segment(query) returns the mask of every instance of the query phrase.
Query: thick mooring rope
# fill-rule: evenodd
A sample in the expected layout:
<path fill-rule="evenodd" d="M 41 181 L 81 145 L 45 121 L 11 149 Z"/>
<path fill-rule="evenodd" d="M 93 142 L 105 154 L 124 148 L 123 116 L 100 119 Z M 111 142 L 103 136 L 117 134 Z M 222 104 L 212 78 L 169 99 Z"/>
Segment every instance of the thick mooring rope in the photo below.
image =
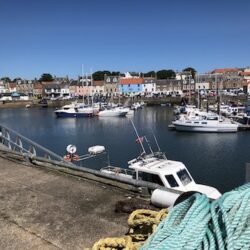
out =
<path fill-rule="evenodd" d="M 143 250 L 151 250 L 155 249 L 159 250 L 164 249 L 179 250 L 183 249 L 188 250 L 200 249 L 209 250 L 233 250 L 237 249 L 248 250 L 250 249 L 250 183 L 249 183 L 223 195 L 217 200 L 210 202 L 208 198 L 205 195 L 196 193 L 181 203 L 175 206 L 170 212 L 167 218 L 160 223 L 156 230 L 140 249 Z"/>

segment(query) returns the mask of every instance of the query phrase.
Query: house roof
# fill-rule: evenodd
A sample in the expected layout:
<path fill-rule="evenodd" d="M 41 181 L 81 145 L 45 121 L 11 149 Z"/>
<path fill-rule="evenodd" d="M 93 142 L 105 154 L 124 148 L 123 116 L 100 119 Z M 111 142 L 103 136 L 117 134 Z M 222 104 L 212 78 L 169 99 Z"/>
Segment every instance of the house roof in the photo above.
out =
<path fill-rule="evenodd" d="M 120 84 L 143 84 L 144 81 L 143 78 L 121 78 L 120 80 Z"/>
<path fill-rule="evenodd" d="M 40 83 L 34 83 L 33 85 L 33 89 L 43 89 L 43 85 Z"/>
<path fill-rule="evenodd" d="M 240 69 L 236 68 L 223 68 L 221 69 L 216 69 L 211 72 L 212 73 L 230 73 L 242 71 Z"/>
<path fill-rule="evenodd" d="M 100 80 L 101 81 L 93 81 L 93 86 L 104 86 L 104 81 Z"/>
<path fill-rule="evenodd" d="M 240 76 L 250 76 L 250 72 L 240 72 Z"/>
<path fill-rule="evenodd" d="M 59 84 L 57 84 L 53 83 L 55 84 L 51 84 L 45 85 L 46 90 L 47 89 L 56 89 L 56 88 L 60 89 L 62 86 Z"/>

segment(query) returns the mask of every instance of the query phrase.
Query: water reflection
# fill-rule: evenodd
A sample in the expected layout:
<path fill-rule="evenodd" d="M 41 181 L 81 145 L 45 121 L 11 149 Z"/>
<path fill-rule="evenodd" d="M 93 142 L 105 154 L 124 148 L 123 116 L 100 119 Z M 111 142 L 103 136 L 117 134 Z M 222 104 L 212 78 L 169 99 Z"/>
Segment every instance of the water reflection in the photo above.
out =
<path fill-rule="evenodd" d="M 169 159 L 181 161 L 186 165 L 197 182 L 213 185 L 222 191 L 229 190 L 236 186 L 241 185 L 244 181 L 245 167 L 245 163 L 250 161 L 249 146 L 250 134 L 248 131 L 230 134 L 183 133 L 168 130 L 168 126 L 171 122 L 173 118 L 172 108 L 164 107 L 148 107 L 144 109 L 136 111 L 134 115 L 130 118 L 126 117 L 122 118 L 114 117 L 102 117 L 75 119 L 74 118 L 58 119 L 54 116 L 54 109 L 4 109 L 0 110 L 1 123 L 2 123 L 19 132 L 29 138 L 50 149 L 60 155 L 64 155 L 67 144 L 75 144 L 78 148 L 78 153 L 81 154 L 87 153 L 88 147 L 95 145 L 104 145 L 109 153 L 111 162 L 115 165 L 120 166 L 127 166 L 127 162 L 138 155 L 141 151 L 140 146 L 135 142 L 136 138 L 130 119 L 133 120 L 140 135 L 147 135 L 152 139 L 151 135 L 153 131 L 157 138 L 162 149 L 166 154 Z M 85 162 L 86 166 L 90 166 L 96 168 L 100 166 L 102 161 L 107 161 L 105 157 L 96 163 Z"/>

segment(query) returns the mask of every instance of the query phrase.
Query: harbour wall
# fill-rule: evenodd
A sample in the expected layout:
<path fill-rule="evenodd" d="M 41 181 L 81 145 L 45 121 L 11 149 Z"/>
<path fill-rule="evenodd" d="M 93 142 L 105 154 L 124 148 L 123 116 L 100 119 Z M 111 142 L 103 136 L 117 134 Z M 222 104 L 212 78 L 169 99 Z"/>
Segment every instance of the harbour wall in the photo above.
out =
<path fill-rule="evenodd" d="M 135 102 L 139 102 L 144 101 L 148 106 L 167 105 L 180 105 L 184 101 L 189 104 L 189 98 L 187 97 L 183 98 L 178 96 L 174 97 L 170 96 L 164 97 L 152 97 L 148 98 L 144 97 L 134 97 L 126 98 L 128 97 L 117 98 L 103 99 L 104 101 L 109 102 L 120 103 L 129 105 Z M 33 99 L 35 100 L 31 100 L 23 101 L 25 100 L 3 101 L 0 102 L 0 108 L 25 108 L 27 104 L 31 107 L 42 107 L 38 99 Z M 247 96 L 228 96 L 224 95 L 220 97 L 220 102 L 227 104 L 232 103 L 244 105 L 247 103 Z M 70 103 L 75 100 L 73 99 L 71 100 L 47 100 L 48 107 L 57 108 Z M 206 107 L 207 103 L 210 105 L 218 102 L 217 97 L 215 96 L 209 96 L 209 97 L 201 99 L 201 106 Z M 198 101 L 197 96 L 192 95 L 190 103 L 197 105 Z M 78 100 L 79 103 L 83 100 Z"/>

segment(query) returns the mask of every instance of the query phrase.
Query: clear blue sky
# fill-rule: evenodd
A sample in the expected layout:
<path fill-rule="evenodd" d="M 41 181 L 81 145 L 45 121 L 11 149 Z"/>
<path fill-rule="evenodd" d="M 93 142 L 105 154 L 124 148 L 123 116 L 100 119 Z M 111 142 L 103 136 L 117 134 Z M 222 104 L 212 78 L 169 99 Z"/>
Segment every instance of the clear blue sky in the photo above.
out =
<path fill-rule="evenodd" d="M 193 67 L 200 72 L 206 72 L 215 68 L 234 67 L 244 67 L 250 65 L 250 0 L 191 0 L 187 1 L 171 0 L 83 0 L 0 0 L 0 77 L 7 76 L 11 78 L 20 77 L 30 79 L 40 77 L 42 73 L 50 73 L 57 76 L 68 76 L 74 78 L 81 74 L 81 65 L 84 64 L 84 71 L 110 70 L 123 72 L 128 71 L 146 72 L 150 70 L 157 70 L 166 69 L 181 70 L 189 66 Z"/>

